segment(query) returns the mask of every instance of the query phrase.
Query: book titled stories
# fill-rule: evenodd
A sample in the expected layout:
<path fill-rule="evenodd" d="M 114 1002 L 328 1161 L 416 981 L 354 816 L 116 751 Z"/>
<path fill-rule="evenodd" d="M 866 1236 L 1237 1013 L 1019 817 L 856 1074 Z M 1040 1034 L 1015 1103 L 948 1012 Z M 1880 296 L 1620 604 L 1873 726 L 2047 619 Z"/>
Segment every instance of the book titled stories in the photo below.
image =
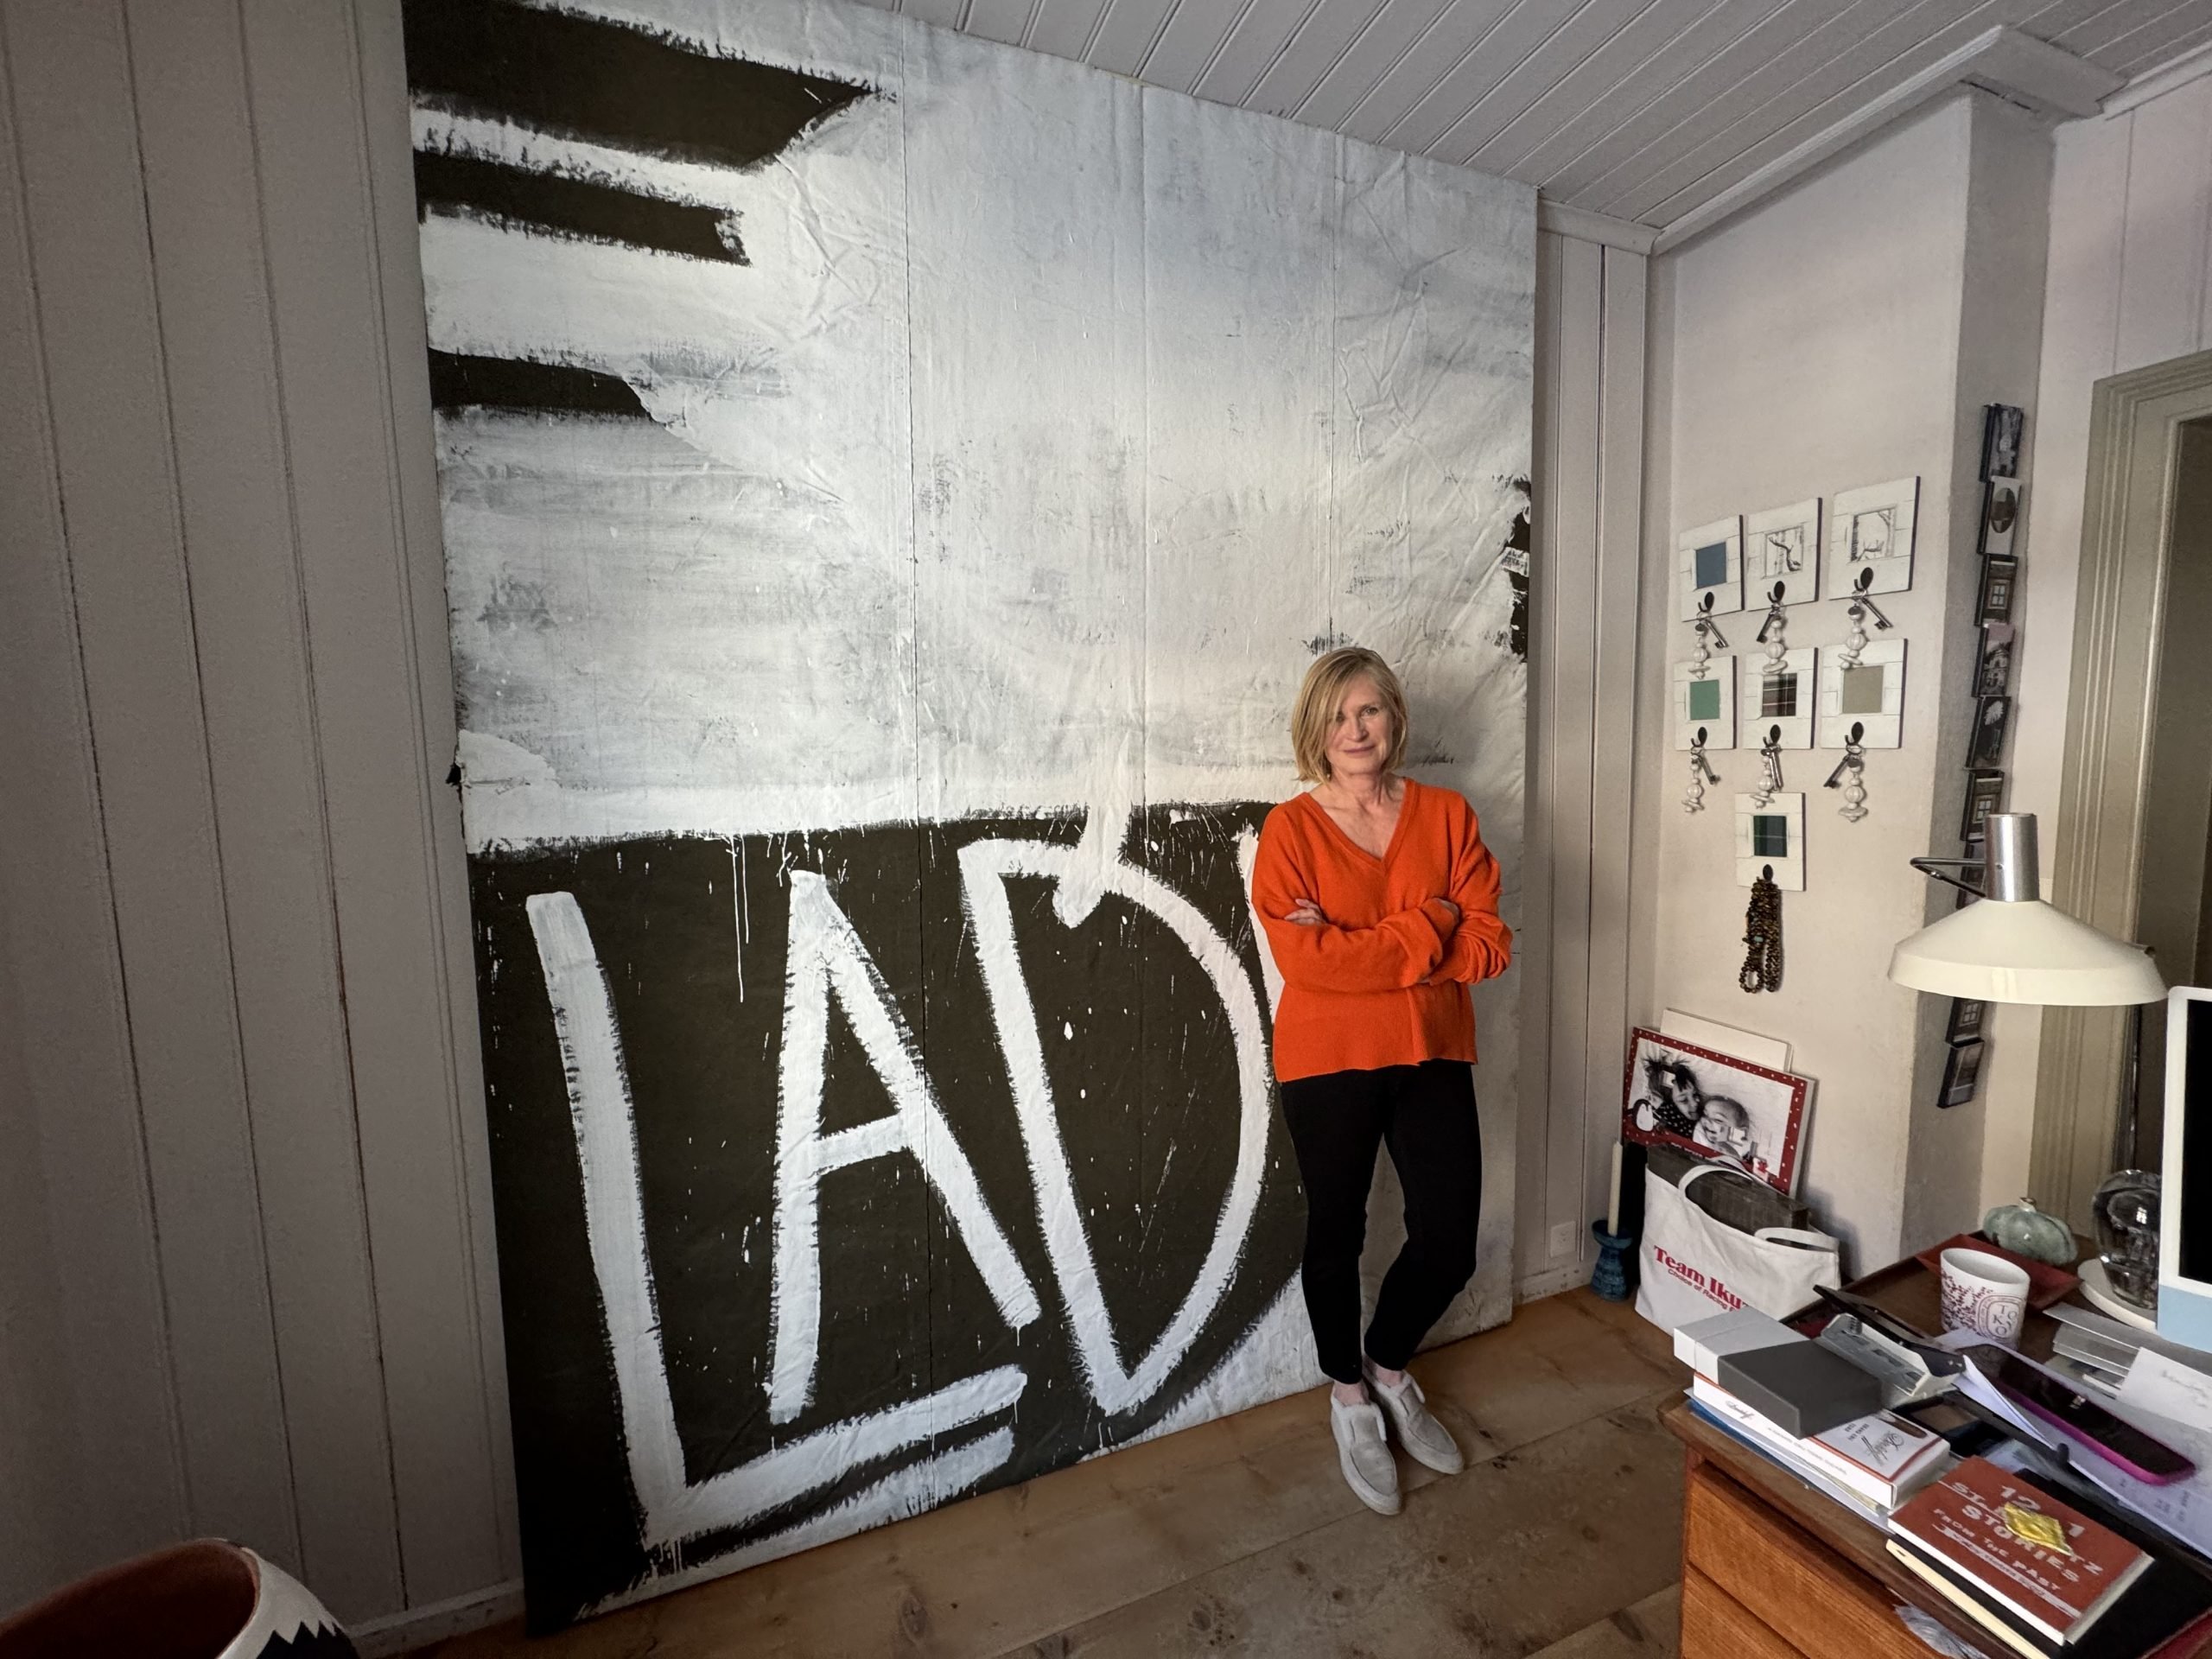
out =
<path fill-rule="evenodd" d="M 2059 1643 L 2075 1642 L 2122 1597 L 2149 1565 L 2150 1558 L 2139 1547 L 2044 1491 L 1977 1456 L 1960 1461 L 1893 1514 L 1891 1528 L 2028 1625 Z"/>

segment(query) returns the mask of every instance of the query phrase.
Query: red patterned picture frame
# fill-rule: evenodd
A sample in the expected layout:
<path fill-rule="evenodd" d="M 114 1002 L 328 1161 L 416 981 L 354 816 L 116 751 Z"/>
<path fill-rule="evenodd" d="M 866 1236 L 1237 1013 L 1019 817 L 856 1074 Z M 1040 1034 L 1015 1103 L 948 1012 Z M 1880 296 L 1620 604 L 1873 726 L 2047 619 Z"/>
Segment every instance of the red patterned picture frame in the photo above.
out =
<path fill-rule="evenodd" d="M 1795 1193 L 1810 1081 L 1638 1027 L 1632 1031 L 1624 1075 L 1622 1132 L 1624 1139 L 1638 1144 L 1675 1146 L 1700 1159 L 1736 1167 L 1789 1196 Z"/>

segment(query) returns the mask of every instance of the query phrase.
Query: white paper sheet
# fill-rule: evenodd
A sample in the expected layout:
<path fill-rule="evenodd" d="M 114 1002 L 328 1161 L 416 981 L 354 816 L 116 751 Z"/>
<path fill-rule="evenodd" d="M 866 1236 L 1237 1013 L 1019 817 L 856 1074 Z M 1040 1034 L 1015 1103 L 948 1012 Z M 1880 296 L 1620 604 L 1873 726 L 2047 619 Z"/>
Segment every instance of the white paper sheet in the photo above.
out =
<path fill-rule="evenodd" d="M 2123 1405 L 2212 1434 L 2212 1376 L 2147 1348 L 2139 1352 L 2120 1388 L 2119 1397 Z"/>
<path fill-rule="evenodd" d="M 1669 1007 L 1663 1011 L 1659 1027 L 1662 1035 L 1714 1050 L 1755 1065 L 1785 1071 L 1789 1070 L 1790 1046 L 1786 1041 L 1751 1033 Z"/>
<path fill-rule="evenodd" d="M 2189 1479 L 2162 1485 L 2141 1481 L 2105 1458 L 2083 1438 L 2024 1412 L 1970 1363 L 1959 1380 L 1961 1390 L 2043 1445 L 2063 1447 L 2081 1475 L 2125 1507 L 2202 1554 L 2212 1555 L 2212 1433 L 2131 1404 L 2113 1413 L 2196 1463 L 2197 1471 Z"/>

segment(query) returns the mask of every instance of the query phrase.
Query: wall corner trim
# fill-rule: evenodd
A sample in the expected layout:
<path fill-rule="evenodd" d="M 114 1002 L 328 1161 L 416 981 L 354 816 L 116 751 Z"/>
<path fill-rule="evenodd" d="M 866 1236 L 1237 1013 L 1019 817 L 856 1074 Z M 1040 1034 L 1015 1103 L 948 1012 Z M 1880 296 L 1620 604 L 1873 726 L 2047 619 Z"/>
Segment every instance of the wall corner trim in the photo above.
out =
<path fill-rule="evenodd" d="M 1538 226 L 1541 231 L 1643 255 L 1649 256 L 1661 232 L 1656 228 L 1538 196 Z"/>
<path fill-rule="evenodd" d="M 2051 120 L 2094 114 L 2121 85 L 2120 78 L 2006 25 L 1986 31 L 1669 224 L 1660 234 L 1652 251 L 1662 254 L 1678 247 L 1785 186 L 1859 140 L 1965 83 L 2020 104 Z"/>

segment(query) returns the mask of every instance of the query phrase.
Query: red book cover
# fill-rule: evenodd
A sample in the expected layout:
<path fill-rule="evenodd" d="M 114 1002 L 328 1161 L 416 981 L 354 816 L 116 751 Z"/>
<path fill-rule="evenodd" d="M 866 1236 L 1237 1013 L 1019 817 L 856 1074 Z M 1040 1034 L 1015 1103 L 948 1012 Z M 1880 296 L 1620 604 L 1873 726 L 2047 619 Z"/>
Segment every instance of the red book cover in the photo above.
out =
<path fill-rule="evenodd" d="M 2063 1642 L 2073 1638 L 2145 1568 L 2149 1560 L 2143 1551 L 2103 1526 L 1980 1457 L 1961 1461 L 1895 1513 L 1893 1529 L 1942 1560 L 2031 1624 Z"/>

